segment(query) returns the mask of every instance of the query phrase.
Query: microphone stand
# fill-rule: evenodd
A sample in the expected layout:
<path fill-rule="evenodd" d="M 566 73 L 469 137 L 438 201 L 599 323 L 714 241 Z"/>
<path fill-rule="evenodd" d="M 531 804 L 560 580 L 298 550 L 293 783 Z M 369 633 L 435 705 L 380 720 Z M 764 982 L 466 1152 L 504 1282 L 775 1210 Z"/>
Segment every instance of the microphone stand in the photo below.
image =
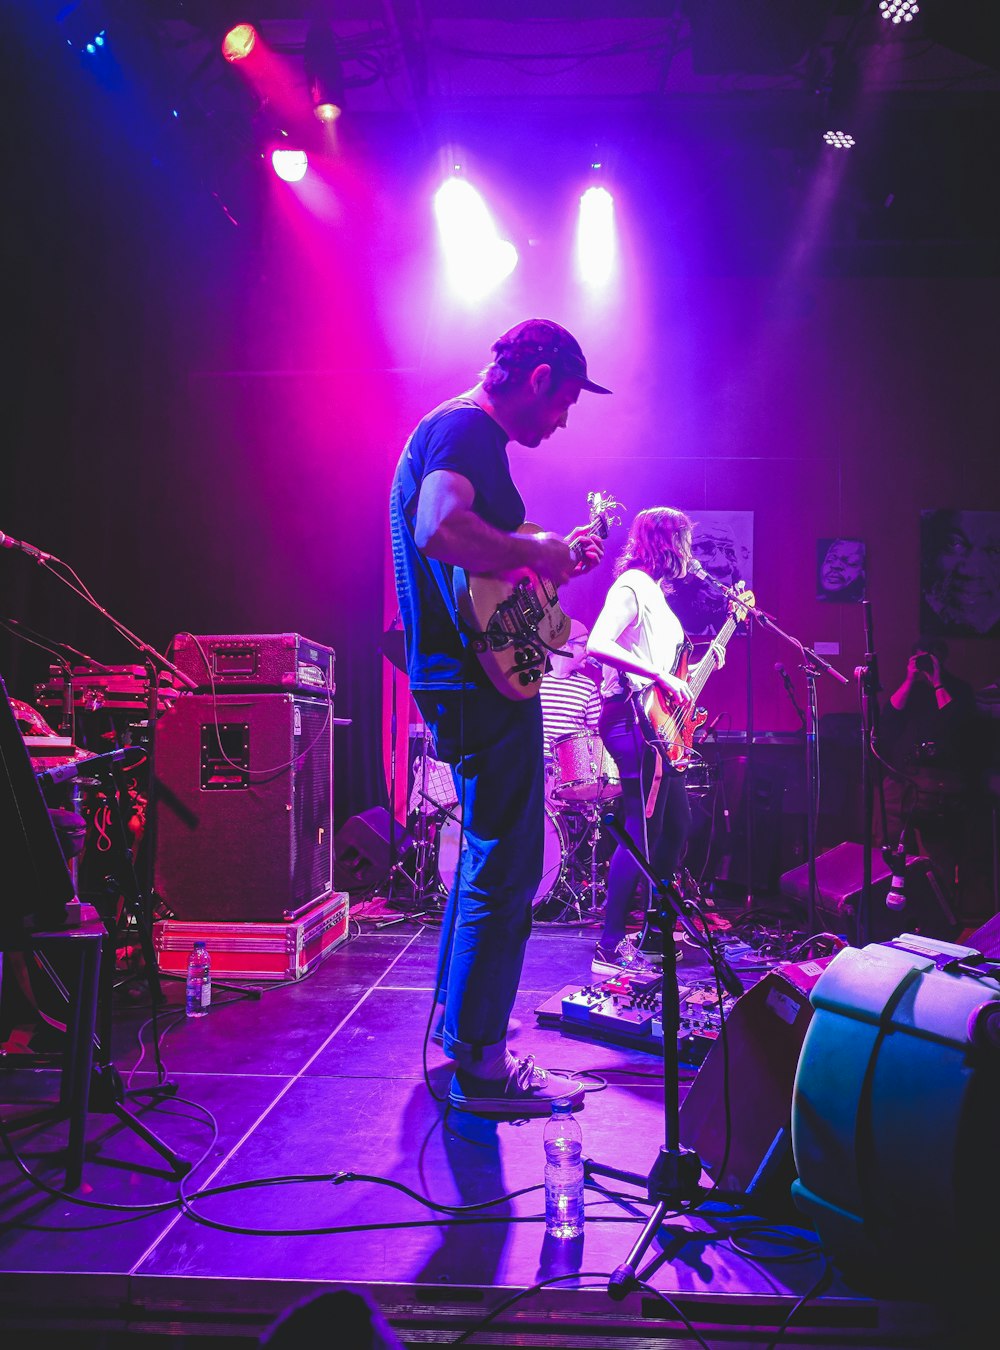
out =
<path fill-rule="evenodd" d="M 871 601 L 863 599 L 862 606 L 865 634 L 865 663 L 856 669 L 855 675 L 859 682 L 862 706 L 861 784 L 862 790 L 862 886 L 856 923 L 856 942 L 862 947 L 870 940 L 872 932 L 872 858 L 874 846 L 873 818 L 875 801 L 875 775 L 872 762 L 879 740 L 879 715 L 878 694 L 881 690 L 875 646 L 873 617 Z M 883 838 L 887 840 L 887 824 L 883 783 L 879 774 L 879 793 L 883 831 Z M 890 861 L 894 884 L 896 880 L 896 866 Z M 905 843 L 903 849 L 903 869 L 905 873 Z"/>
<path fill-rule="evenodd" d="M 752 665 L 753 643 L 753 624 L 751 615 L 747 623 L 746 719 L 746 766 L 744 783 L 746 866 L 747 871 L 745 904 L 748 911 L 753 909 L 755 901 L 754 885 L 755 841 L 754 709 Z"/>
<path fill-rule="evenodd" d="M 6 617 L 0 619 L 0 624 L 14 636 L 46 652 L 55 659 L 63 670 L 65 688 L 58 733 L 67 737 L 75 748 L 76 730 L 74 676 L 72 664 L 67 658 L 66 653 L 79 658 L 91 669 L 107 672 L 109 668 L 88 655 L 67 644 L 39 633 L 17 619 Z M 81 802 L 81 789 L 77 779 L 71 778 L 69 787 L 73 810 L 79 813 Z M 75 891 L 79 883 L 79 859 L 75 855 L 67 861 Z"/>
<path fill-rule="evenodd" d="M 807 686 L 805 738 L 807 856 L 808 860 L 807 937 L 815 934 L 817 901 L 816 852 L 819 782 L 818 702 L 816 692 L 816 679 L 821 674 L 826 674 L 842 685 L 849 685 L 849 680 L 808 646 L 781 628 L 774 617 L 754 604 L 748 604 L 739 591 L 724 584 L 700 567 L 694 573 L 727 595 L 730 600 L 753 616 L 763 627 L 772 631 L 796 649 L 801 657 L 801 667 L 805 673 Z"/>
<path fill-rule="evenodd" d="M 137 927 L 151 998 L 154 1044 L 159 1047 L 157 1012 L 163 999 L 150 922 L 149 893 L 138 877 L 133 851 L 126 837 L 121 807 L 122 783 L 114 776 L 113 767 L 102 763 L 97 771 L 97 779 L 109 810 L 112 862 L 111 871 L 118 890 Z M 165 655 L 139 637 L 101 605 L 69 563 L 55 556 L 21 543 L 20 549 L 103 616 L 122 637 L 141 653 L 148 672 L 147 724 L 149 733 L 146 751 L 149 767 L 150 799 L 147 804 L 147 829 L 153 803 L 155 723 L 158 713 L 159 672 L 169 670 L 181 687 L 192 691 L 197 683 Z M 169 1161 L 176 1175 L 182 1175 L 190 1166 L 125 1110 L 120 1080 L 110 1061 L 110 1035 L 105 1035 L 108 1072 L 95 1084 L 116 1113 Z M 175 1083 L 163 1082 L 145 1091 L 145 1095 L 173 1095 L 177 1089 Z M 115 947 L 110 946 L 101 964 L 102 972 L 111 970 Z M 110 1019 L 111 990 L 105 983 L 104 1018 Z M 146 849 L 147 871 L 150 854 Z"/>
<path fill-rule="evenodd" d="M 680 1213 L 684 1202 L 694 1202 L 700 1194 L 701 1161 L 696 1151 L 680 1146 L 679 1056 L 680 1002 L 673 927 L 678 920 L 690 938 L 706 951 L 724 987 L 737 998 L 744 991 L 741 981 L 709 939 L 707 925 L 696 904 L 683 896 L 675 880 L 657 877 L 627 831 L 619 825 L 612 810 L 603 815 L 602 825 L 628 853 L 650 887 L 653 900 L 652 922 L 659 934 L 663 958 L 660 989 L 664 1083 L 664 1141 L 648 1176 L 598 1163 L 591 1159 L 584 1160 L 585 1176 L 604 1176 L 640 1187 L 646 1186 L 648 1198 L 656 1204 L 626 1259 L 612 1272 L 607 1289 L 611 1298 L 619 1302 L 638 1285 L 636 1276 L 639 1263 L 668 1213 Z"/>

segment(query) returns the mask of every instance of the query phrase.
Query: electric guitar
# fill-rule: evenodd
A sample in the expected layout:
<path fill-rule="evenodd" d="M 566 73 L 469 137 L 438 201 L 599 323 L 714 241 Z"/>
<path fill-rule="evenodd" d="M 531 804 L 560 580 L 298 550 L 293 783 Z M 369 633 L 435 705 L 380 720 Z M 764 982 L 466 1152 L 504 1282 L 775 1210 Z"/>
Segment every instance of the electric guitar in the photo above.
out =
<path fill-rule="evenodd" d="M 460 618 L 473 635 L 472 644 L 488 677 L 500 693 L 513 700 L 524 700 L 537 694 L 549 653 L 562 649 L 570 631 L 570 620 L 560 606 L 556 586 L 525 567 L 508 572 L 476 575 L 455 568 L 455 589 Z M 614 513 L 622 505 L 606 494 L 592 491 L 587 498 L 591 516 L 585 532 L 592 537 L 606 538 L 610 526 L 619 522 Z M 526 521 L 516 532 L 538 534 L 539 527 Z M 582 540 L 572 546 L 578 561 L 583 557 Z"/>
<path fill-rule="evenodd" d="M 682 773 L 691 765 L 694 732 L 707 720 L 708 710 L 695 704 L 685 709 L 678 708 L 674 699 L 656 684 L 651 684 L 632 694 L 638 720 L 647 741 L 656 747 L 667 763 Z M 755 604 L 755 597 L 740 581 L 736 586 L 738 595 L 728 601 L 729 616 L 704 657 L 698 664 L 688 682 L 696 701 L 710 676 L 718 667 L 717 651 L 724 651 L 736 628 Z M 687 651 L 685 647 L 676 674 L 683 679 L 687 678 Z"/>

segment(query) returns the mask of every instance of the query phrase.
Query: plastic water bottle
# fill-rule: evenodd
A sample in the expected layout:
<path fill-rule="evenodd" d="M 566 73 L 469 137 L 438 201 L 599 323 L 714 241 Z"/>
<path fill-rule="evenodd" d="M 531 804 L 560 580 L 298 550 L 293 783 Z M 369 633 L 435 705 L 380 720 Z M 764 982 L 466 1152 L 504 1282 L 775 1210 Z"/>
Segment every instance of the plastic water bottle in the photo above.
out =
<path fill-rule="evenodd" d="M 186 982 L 186 1013 L 188 1017 L 200 1017 L 206 1015 L 210 1007 L 212 990 L 211 975 L 211 960 L 204 940 L 196 940 L 188 962 Z"/>
<path fill-rule="evenodd" d="M 582 1158 L 582 1129 L 572 1111 L 570 1101 L 556 1098 L 552 1104 L 551 1116 L 546 1122 L 543 1135 L 546 1160 L 544 1172 L 546 1233 L 556 1238 L 572 1238 L 582 1235 L 584 1227 L 584 1168 Z"/>

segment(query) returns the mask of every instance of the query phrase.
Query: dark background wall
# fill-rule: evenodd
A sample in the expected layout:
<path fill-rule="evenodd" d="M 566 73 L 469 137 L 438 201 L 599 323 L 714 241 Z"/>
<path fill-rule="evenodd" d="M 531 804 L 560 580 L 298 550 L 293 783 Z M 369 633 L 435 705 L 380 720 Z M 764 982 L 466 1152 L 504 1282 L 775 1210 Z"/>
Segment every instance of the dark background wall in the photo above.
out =
<path fill-rule="evenodd" d="M 64 558 L 122 623 L 162 651 L 176 632 L 298 631 L 337 648 L 338 713 L 355 720 L 337 735 L 337 818 L 382 799 L 388 674 L 379 636 L 392 619 L 384 500 L 394 461 L 411 424 L 434 403 L 471 383 L 497 333 L 527 313 L 548 313 L 579 331 L 596 377 L 615 388 L 614 399 L 582 399 L 566 431 L 541 452 L 513 451 L 531 519 L 565 529 L 582 517 L 589 488 L 615 491 L 631 513 L 649 503 L 753 511 L 757 600 L 802 641 L 839 643 L 833 662 L 849 676 L 865 652 L 860 608 L 815 601 L 815 539 L 842 535 L 866 539 L 879 663 L 889 688 L 900 678 L 918 624 L 918 512 L 933 505 L 999 510 L 997 345 L 1000 298 L 989 232 L 978 219 L 970 241 L 921 238 L 912 221 L 888 239 L 872 190 L 807 160 L 782 175 L 738 116 L 699 139 L 632 114 L 609 123 L 622 241 L 622 282 L 605 300 L 584 295 L 568 267 L 572 206 L 590 130 L 565 112 L 521 111 L 497 137 L 495 119 L 465 115 L 454 123 L 520 247 L 523 263 L 503 291 L 473 307 L 455 304 L 441 282 L 428 203 L 437 162 L 428 144 L 385 119 L 342 131 L 341 151 L 303 192 L 289 192 L 252 155 L 229 166 L 151 115 L 140 88 L 105 89 L 48 41 L 44 23 L 22 18 L 22 29 L 2 52 L 5 116 L 4 308 L 7 333 L 3 529 Z M 0 555 L 0 613 L 112 663 L 137 659 L 101 615 L 22 554 Z M 795 655 L 771 635 L 757 633 L 753 645 L 752 715 L 755 728 L 788 732 L 798 723 L 772 666 Z M 713 681 L 709 701 L 738 730 L 747 724 L 746 643 Z M 0 632 L 0 667 L 13 694 L 27 699 L 48 665 L 44 654 Z M 996 641 L 955 641 L 951 665 L 980 689 L 1000 676 Z M 566 589 L 566 608 L 589 622 L 600 606 L 606 572 Z M 858 691 L 820 681 L 821 712 L 854 712 Z M 953 142 L 968 175 L 986 173 L 975 137 Z"/>

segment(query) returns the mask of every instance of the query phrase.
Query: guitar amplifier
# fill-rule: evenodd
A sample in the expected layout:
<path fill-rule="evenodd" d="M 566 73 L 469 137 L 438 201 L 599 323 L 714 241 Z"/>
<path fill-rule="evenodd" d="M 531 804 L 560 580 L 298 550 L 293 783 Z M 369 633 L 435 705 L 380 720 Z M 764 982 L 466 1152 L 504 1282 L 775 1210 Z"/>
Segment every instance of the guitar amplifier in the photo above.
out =
<path fill-rule="evenodd" d="M 179 633 L 173 640 L 175 665 L 194 681 L 198 692 L 268 692 L 301 691 L 334 694 L 335 653 L 332 648 L 309 640 L 296 633 L 220 635 L 198 635 Z"/>

